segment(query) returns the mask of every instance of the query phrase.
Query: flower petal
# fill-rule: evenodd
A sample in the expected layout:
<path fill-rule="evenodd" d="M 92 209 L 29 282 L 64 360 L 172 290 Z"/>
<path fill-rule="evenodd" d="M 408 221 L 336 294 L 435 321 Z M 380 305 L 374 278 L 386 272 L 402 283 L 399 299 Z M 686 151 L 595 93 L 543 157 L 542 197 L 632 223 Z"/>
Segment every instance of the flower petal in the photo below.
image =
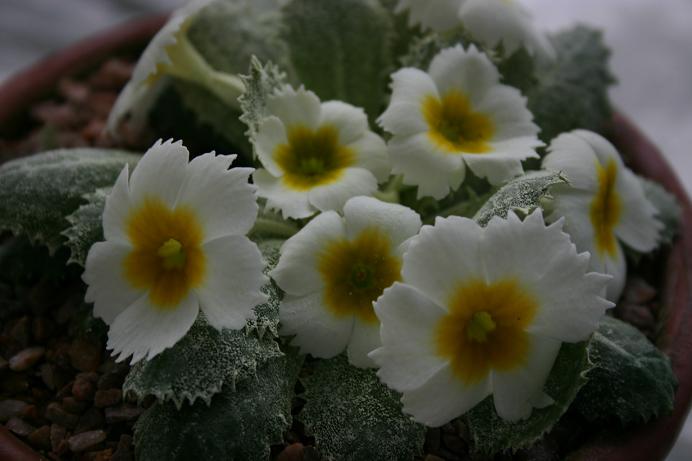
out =
<path fill-rule="evenodd" d="M 563 133 L 552 141 L 548 149 L 549 154 L 543 159 L 543 168 L 551 171 L 562 172 L 569 182 L 572 188 L 586 191 L 595 192 L 598 188 L 598 181 L 595 172 L 596 165 L 600 163 L 593 150 L 586 141 L 572 133 Z"/>
<path fill-rule="evenodd" d="M 255 170 L 251 168 L 228 168 L 237 156 L 233 155 L 215 156 L 213 152 L 194 158 L 188 165 L 185 178 L 180 191 L 177 206 L 186 206 L 191 208 L 199 218 L 204 230 L 204 241 L 210 241 L 226 235 L 243 235 L 250 231 L 254 224 L 256 219 L 258 208 L 255 195 L 256 187 L 248 182 L 250 174 Z"/>
<path fill-rule="evenodd" d="M 476 279 L 484 273 L 481 260 L 481 245 L 483 233 L 479 225 L 470 219 L 457 217 L 437 218 L 434 226 L 423 226 L 418 236 L 411 241 L 405 257 L 402 272 L 405 283 L 413 285 L 440 306 L 445 307 L 461 280 Z"/>
<path fill-rule="evenodd" d="M 322 213 L 312 220 L 299 232 L 284 243 L 281 249 L 281 256 L 275 268 L 269 274 L 284 292 L 293 295 L 304 295 L 321 290 L 323 283 L 322 278 L 318 270 L 321 253 L 330 242 L 346 237 L 343 220 L 335 211 Z"/>
<path fill-rule="evenodd" d="M 419 388 L 411 391 L 406 391 L 402 397 L 403 411 L 413 416 L 415 420 L 430 427 L 439 427 L 470 410 L 490 394 L 490 381 L 487 379 L 475 385 L 467 387 L 454 376 L 450 366 L 446 366 L 441 369 Z"/>
<path fill-rule="evenodd" d="M 365 323 L 355 319 L 351 336 L 347 348 L 348 359 L 351 365 L 361 368 L 371 368 L 376 367 L 375 362 L 367 355 L 381 345 L 380 334 L 380 327 L 379 323 L 371 324 Z"/>
<path fill-rule="evenodd" d="M 387 147 L 384 141 L 379 136 L 372 132 L 368 131 L 355 141 L 346 146 L 357 153 L 357 158 L 355 166 L 369 170 L 375 177 L 380 184 L 389 178 L 391 168 L 387 151 Z"/>
<path fill-rule="evenodd" d="M 464 159 L 466 163 L 476 176 L 483 178 L 487 178 L 491 185 L 501 185 L 515 177 L 522 175 L 523 171 L 522 160 L 516 157 L 499 154 L 491 153 L 486 155 L 464 155 Z M 538 155 L 535 153 L 528 153 L 527 157 L 533 157 Z"/>
<path fill-rule="evenodd" d="M 155 197 L 161 200 L 170 207 L 174 206 L 178 197 L 180 188 L 184 180 L 189 159 L 189 152 L 181 141 L 174 142 L 170 140 L 163 142 L 159 140 L 146 152 L 135 168 L 130 179 L 130 198 L 132 204 L 137 204 L 148 197 Z"/>
<path fill-rule="evenodd" d="M 561 341 L 533 335 L 530 338 L 530 350 L 526 364 L 512 371 L 506 372 L 494 371 L 492 376 L 493 388 L 493 397 L 496 410 L 501 418 L 511 422 L 515 422 L 528 417 L 537 403 L 544 399 L 544 386 L 552 368 L 561 346 Z"/>
<path fill-rule="evenodd" d="M 662 223 L 656 218 L 657 210 L 645 195 L 642 185 L 635 175 L 629 169 L 623 168 L 618 176 L 616 187 L 622 201 L 622 215 L 619 223 L 615 229 L 616 235 L 628 246 L 642 253 L 647 253 L 655 249 L 658 244 L 660 233 L 663 227 Z"/>
<path fill-rule="evenodd" d="M 85 270 L 82 276 L 83 280 L 88 286 L 84 301 L 94 303 L 94 316 L 103 319 L 106 324 L 112 324 L 116 317 L 141 296 L 143 292 L 135 288 L 126 280 L 124 272 L 124 261 L 131 250 L 130 247 L 110 242 L 97 242 L 90 248 L 85 265 Z"/>
<path fill-rule="evenodd" d="M 375 310 L 380 322 L 380 332 L 382 347 L 370 353 L 370 358 L 379 366 L 378 375 L 387 386 L 400 392 L 417 389 L 441 369 L 447 366 L 447 362 L 438 357 L 434 348 L 435 342 L 433 335 L 438 322 L 446 314 L 445 310 L 412 286 L 397 282 L 385 291 L 375 304 Z"/>
<path fill-rule="evenodd" d="M 444 49 L 436 56 L 430 64 L 429 73 L 439 91 L 440 95 L 444 95 L 451 90 L 459 91 L 468 98 L 474 108 L 482 101 L 488 91 L 499 83 L 500 74 L 487 56 L 479 51 L 472 45 L 465 51 L 462 45 Z"/>
<path fill-rule="evenodd" d="M 267 112 L 278 117 L 283 123 L 287 129 L 298 126 L 314 129 L 319 125 L 321 109 L 320 101 L 316 94 L 307 90 L 302 87 L 295 91 L 291 86 L 286 86 L 267 99 Z"/>
<path fill-rule="evenodd" d="M 344 207 L 344 215 L 347 239 L 354 239 L 364 230 L 370 228 L 380 229 L 389 237 L 393 250 L 406 240 L 417 234 L 422 224 L 419 215 L 414 211 L 402 205 L 387 203 L 368 197 L 356 197 L 349 200 Z"/>
<path fill-rule="evenodd" d="M 429 130 L 422 111 L 424 99 L 428 96 L 440 98 L 435 84 L 428 74 L 418 69 L 406 68 L 398 71 L 392 75 L 392 93 L 391 102 L 388 108 L 378 119 L 378 123 L 387 131 L 393 134 L 409 135 Z"/>
<path fill-rule="evenodd" d="M 315 187 L 310 190 L 308 194 L 310 204 L 322 211 L 333 210 L 341 210 L 346 202 L 353 197 L 361 195 L 372 195 L 377 189 L 377 180 L 371 172 L 362 168 L 351 167 L 344 170 L 339 179 L 330 184 Z"/>
<path fill-rule="evenodd" d="M 204 283 L 195 289 L 199 299 L 200 307 L 210 324 L 218 330 L 225 328 L 237 330 L 244 327 L 248 319 L 254 316 L 254 307 L 266 301 L 268 297 L 259 290 L 269 280 L 263 275 L 264 263 L 260 252 L 256 244 L 244 236 L 233 235 L 224 237 L 204 243 L 203 249 L 206 259 L 206 275 Z"/>
<path fill-rule="evenodd" d="M 464 180 L 465 174 L 465 166 L 461 156 L 449 155 L 438 151 L 429 139 L 427 133 L 420 133 L 412 136 L 395 137 L 390 140 L 388 147 L 393 174 L 402 174 L 404 184 L 418 186 L 418 197 L 430 196 L 436 199 L 444 198 L 452 190 L 456 190 Z"/>
<path fill-rule="evenodd" d="M 127 232 L 127 221 L 131 205 L 130 201 L 129 178 L 129 166 L 126 164 L 117 179 L 106 201 L 103 214 L 103 230 L 105 239 L 112 242 L 130 246 L 130 241 Z"/>
<path fill-rule="evenodd" d="M 400 0 L 395 12 L 401 12 L 409 8 L 409 21 L 410 25 L 420 24 L 426 28 L 441 32 L 451 29 L 459 25 L 459 21 L 457 17 L 457 12 L 459 8 L 459 1 L 441 0 L 428 0 L 424 1 L 416 0 Z"/>
<path fill-rule="evenodd" d="M 287 336 L 296 335 L 290 344 L 300 348 L 301 353 L 307 353 L 319 358 L 331 358 L 343 352 L 352 334 L 354 320 L 353 316 L 337 317 L 333 315 L 325 309 L 322 294 L 318 292 L 305 296 L 296 297 L 291 295 L 286 295 L 280 306 L 281 335 Z"/>
<path fill-rule="evenodd" d="M 287 135 L 285 127 L 282 121 L 277 116 L 269 116 L 263 120 L 260 124 L 254 145 L 255 152 L 263 167 L 276 177 L 280 176 L 284 173 L 277 164 L 274 158 L 278 146 L 288 143 Z"/>
<path fill-rule="evenodd" d="M 151 305 L 148 295 L 142 296 L 116 318 L 109 330 L 107 348 L 113 350 L 113 354 L 118 356 L 116 361 L 120 362 L 132 356 L 130 364 L 134 364 L 145 358 L 149 360 L 166 349 L 171 347 L 184 337 L 194 322 L 199 312 L 199 304 L 195 295 L 191 294 L 173 309 L 160 309 Z"/>
<path fill-rule="evenodd" d="M 362 109 L 340 101 L 328 101 L 321 104 L 321 119 L 320 126 L 328 125 L 337 128 L 339 135 L 339 143 L 343 145 L 349 144 L 357 140 L 368 131 L 368 123 L 366 114 Z"/>
<path fill-rule="evenodd" d="M 256 169 L 252 176 L 254 184 L 257 186 L 257 195 L 267 199 L 267 208 L 271 210 L 280 210 L 285 219 L 289 218 L 300 219 L 312 216 L 317 210 L 309 204 L 307 191 L 299 191 L 286 187 L 283 183 L 282 179 L 272 176 L 267 170 L 261 169 Z"/>

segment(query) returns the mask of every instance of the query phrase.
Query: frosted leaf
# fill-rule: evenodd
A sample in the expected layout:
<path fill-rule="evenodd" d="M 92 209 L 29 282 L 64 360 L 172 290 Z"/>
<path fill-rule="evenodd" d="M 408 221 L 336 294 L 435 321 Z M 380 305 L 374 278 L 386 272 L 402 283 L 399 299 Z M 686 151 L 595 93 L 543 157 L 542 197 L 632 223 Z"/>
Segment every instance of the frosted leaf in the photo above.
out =
<path fill-rule="evenodd" d="M 354 460 L 383 461 L 412 459 L 422 452 L 426 429 L 403 413 L 399 394 L 390 390 L 379 381 L 374 370 L 351 367 L 344 355 L 328 360 L 321 360 L 316 363 L 311 375 L 304 379 L 306 403 L 298 418 L 305 423 L 307 433 L 315 437 L 316 447 L 325 459 L 343 461 Z"/>
<path fill-rule="evenodd" d="M 595 368 L 588 373 L 589 383 L 581 390 L 575 406 L 589 421 L 606 420 L 615 416 L 623 423 L 642 423 L 672 411 L 677 384 L 669 358 L 654 345 L 638 330 L 632 326 L 612 317 L 606 317 L 599 326 L 588 346 L 588 355 Z"/>
<path fill-rule="evenodd" d="M 587 376 L 591 366 L 588 360 L 585 343 L 570 344 L 564 342 L 545 386 L 545 393 L 554 400 L 553 405 L 540 409 L 534 409 L 529 419 L 511 423 L 502 419 L 495 412 L 492 396 L 487 398 L 468 413 L 465 418 L 472 439 L 474 452 L 489 455 L 530 447 L 554 426 L 571 405 L 580 390 L 587 381 Z"/>
<path fill-rule="evenodd" d="M 0 166 L 0 230 L 8 230 L 17 235 L 25 235 L 34 242 L 45 244 L 52 253 L 65 241 L 61 232 L 70 225 L 66 218 L 85 202 L 85 194 L 93 193 L 96 189 L 112 186 L 126 163 L 133 167 L 141 156 L 135 154 L 117 150 L 84 148 L 55 150 L 11 161 Z"/>
<path fill-rule="evenodd" d="M 639 176 L 640 183 L 641 182 L 646 196 L 657 209 L 657 218 L 664 226 L 659 238 L 660 245 L 668 245 L 672 243 L 675 237 L 679 232 L 682 220 L 682 209 L 675 196 L 668 192 L 662 185 Z"/>
<path fill-rule="evenodd" d="M 193 403 L 199 399 L 209 404 L 213 396 L 221 391 L 224 385 L 231 393 L 239 381 L 256 378 L 257 369 L 270 359 L 283 355 L 272 337 L 261 339 L 256 335 L 243 330 L 233 330 L 225 329 L 220 332 L 208 324 L 201 315 L 182 340 L 149 361 L 142 361 L 136 364 L 127 375 L 123 388 L 124 392 L 136 396 L 140 401 L 148 396 L 155 396 L 159 402 L 172 401 L 178 409 L 186 402 Z"/>
<path fill-rule="evenodd" d="M 84 196 L 87 203 L 81 206 L 73 213 L 66 218 L 71 226 L 66 229 L 61 234 L 67 238 L 66 245 L 70 251 L 70 257 L 67 264 L 74 263 L 84 266 L 88 252 L 92 245 L 97 242 L 104 240 L 102 224 L 102 218 L 106 199 L 112 188 L 102 188 L 95 191 Z"/>
<path fill-rule="evenodd" d="M 268 301 L 255 307 L 255 318 L 249 320 L 246 328 L 250 331 L 254 330 L 261 339 L 268 332 L 274 337 L 278 337 L 279 313 L 279 307 L 283 293 L 272 279 L 262 287 L 261 291 L 269 296 Z M 280 248 L 284 241 L 271 239 L 269 240 L 259 240 L 258 246 L 264 257 L 266 264 L 264 272 L 266 276 L 275 267 L 278 262 L 280 254 Z"/>
<path fill-rule="evenodd" d="M 527 214 L 540 205 L 540 200 L 547 195 L 551 186 L 568 182 L 560 173 L 541 171 L 536 171 L 517 178 L 508 183 L 492 196 L 488 200 L 485 204 L 476 214 L 474 218 L 481 226 L 485 226 L 495 215 L 505 219 L 510 211 L 520 211 Z"/>
<path fill-rule="evenodd" d="M 288 352 L 284 357 L 273 358 L 257 371 L 257 375 L 238 383 L 236 390 L 226 386 L 221 393 L 214 396 L 210 405 L 200 402 L 177 409 L 172 403 L 156 403 L 140 417 L 135 426 L 134 440 L 136 459 L 152 461 L 227 460 L 245 460 L 252 461 L 269 459 L 271 445 L 283 442 L 283 434 L 291 425 L 291 406 L 296 381 L 303 358 Z"/>

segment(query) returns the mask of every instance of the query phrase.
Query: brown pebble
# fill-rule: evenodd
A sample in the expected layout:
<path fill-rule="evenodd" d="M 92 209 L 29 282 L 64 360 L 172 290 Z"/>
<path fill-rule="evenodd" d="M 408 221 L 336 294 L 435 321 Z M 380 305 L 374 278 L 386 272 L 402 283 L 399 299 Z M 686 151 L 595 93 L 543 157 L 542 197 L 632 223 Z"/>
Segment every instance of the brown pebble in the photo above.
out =
<path fill-rule="evenodd" d="M 83 377 L 78 375 L 72 385 L 72 394 L 77 400 L 82 401 L 90 401 L 94 396 L 95 390 L 95 386 L 94 382 Z"/>
<path fill-rule="evenodd" d="M 69 102 L 78 105 L 83 104 L 87 99 L 89 92 L 89 88 L 85 84 L 69 79 L 62 79 L 58 85 L 58 92 Z"/>
<path fill-rule="evenodd" d="M 5 427 L 12 432 L 20 436 L 25 437 L 32 433 L 35 429 L 33 426 L 19 418 L 13 417 L 6 423 Z"/>
<path fill-rule="evenodd" d="M 13 371 L 23 371 L 27 370 L 36 364 L 45 354 L 45 349 L 42 347 L 33 347 L 22 350 L 9 359 L 9 368 Z"/>
<path fill-rule="evenodd" d="M 67 434 L 67 429 L 59 424 L 52 424 L 50 427 L 50 435 L 51 447 L 54 452 L 60 453 L 60 449 L 61 445 L 65 441 Z"/>
<path fill-rule="evenodd" d="M 22 415 L 23 413 L 29 405 L 22 401 L 10 399 L 0 401 L 0 423 L 3 423 L 9 420 L 10 418 Z"/>
<path fill-rule="evenodd" d="M 639 277 L 630 277 L 627 282 L 624 292 L 623 299 L 629 303 L 640 304 L 645 304 L 654 299 L 657 293 L 657 290 L 643 279 Z"/>
<path fill-rule="evenodd" d="M 123 384 L 125 376 L 127 372 L 125 371 L 124 373 L 117 371 L 111 371 L 102 375 L 99 380 L 97 386 L 98 390 L 106 390 L 116 388 L 121 388 Z"/>
<path fill-rule="evenodd" d="M 93 142 L 101 138 L 105 128 L 105 122 L 100 120 L 92 120 L 82 129 L 81 134 L 84 138 L 91 142 Z"/>
<path fill-rule="evenodd" d="M 120 438 L 115 452 L 114 453 L 111 461 L 134 461 L 134 453 L 132 449 L 132 437 L 126 434 L 122 434 Z"/>
<path fill-rule="evenodd" d="M 107 408 L 105 411 L 105 418 L 107 424 L 111 424 L 121 422 L 125 422 L 132 421 L 141 416 L 142 410 L 136 406 L 132 405 L 121 405 L 123 406 Z"/>
<path fill-rule="evenodd" d="M 30 339 L 30 321 L 29 317 L 22 317 L 15 322 L 9 333 L 11 338 L 17 346 L 21 349 L 25 348 L 29 346 Z"/>
<path fill-rule="evenodd" d="M 29 443 L 35 447 L 46 449 L 51 449 L 50 430 L 50 426 L 45 425 L 33 431 L 28 437 Z"/>
<path fill-rule="evenodd" d="M 46 407 L 45 416 L 48 420 L 52 422 L 68 428 L 74 428 L 79 420 L 79 416 L 71 414 L 64 410 L 60 404 L 53 402 Z"/>
<path fill-rule="evenodd" d="M 42 418 L 39 410 L 37 406 L 32 404 L 30 404 L 22 411 L 21 416 L 23 419 L 28 420 L 35 422 Z"/>
<path fill-rule="evenodd" d="M 654 329 L 656 325 L 656 321 L 652 312 L 647 306 L 627 303 L 620 303 L 616 309 L 617 315 L 624 321 L 633 325 L 641 330 L 645 331 Z"/>
<path fill-rule="evenodd" d="M 106 439 L 106 433 L 101 430 L 95 430 L 81 433 L 73 436 L 68 439 L 68 443 L 70 451 L 75 452 L 81 452 L 93 448 L 98 445 Z"/>
<path fill-rule="evenodd" d="M 103 450 L 98 451 L 94 451 L 85 453 L 82 459 L 85 461 L 111 461 L 113 454 L 113 448 L 108 448 Z"/>
<path fill-rule="evenodd" d="M 89 94 L 87 103 L 92 112 L 95 116 L 103 119 L 107 118 L 117 98 L 118 94 L 111 91 L 94 91 Z"/>
<path fill-rule="evenodd" d="M 467 452 L 468 448 L 467 443 L 463 440 L 456 434 L 444 434 L 442 437 L 443 444 L 447 449 L 456 454 L 460 455 Z"/>
<path fill-rule="evenodd" d="M 73 414 L 79 415 L 86 410 L 88 405 L 86 402 L 80 401 L 73 397 L 66 397 L 62 399 L 62 405 L 63 409 Z"/>
<path fill-rule="evenodd" d="M 92 407 L 82 414 L 77 425 L 74 430 L 74 433 L 77 433 L 89 431 L 101 428 L 105 421 L 105 419 L 102 411 L 97 408 Z"/>
<path fill-rule="evenodd" d="M 444 461 L 444 459 L 432 454 L 428 454 L 424 459 L 424 461 Z"/>
<path fill-rule="evenodd" d="M 100 344 L 82 338 L 78 338 L 71 345 L 68 353 L 72 367 L 80 371 L 96 371 L 101 362 L 102 348 Z"/>
<path fill-rule="evenodd" d="M 31 112 L 32 116 L 39 121 L 57 128 L 71 128 L 79 124 L 80 119 L 74 108 L 66 104 L 51 102 L 45 102 L 34 106 Z"/>
<path fill-rule="evenodd" d="M 116 91 L 120 91 L 121 89 L 130 79 L 134 68 L 132 63 L 118 59 L 112 59 L 105 62 L 89 79 L 89 83 L 92 87 L 100 89 L 108 89 Z"/>
<path fill-rule="evenodd" d="M 280 453 L 276 459 L 276 461 L 299 461 L 303 460 L 303 456 L 304 448 L 301 443 L 295 443 L 288 446 Z"/>
<path fill-rule="evenodd" d="M 102 408 L 111 407 L 116 405 L 121 402 L 122 396 L 122 391 L 119 389 L 109 389 L 107 390 L 100 390 L 95 393 L 94 400 L 94 405 L 98 408 Z"/>
<path fill-rule="evenodd" d="M 59 382 L 58 374 L 56 366 L 50 363 L 43 363 L 40 368 L 40 375 L 43 382 L 48 389 L 54 390 L 58 387 L 60 387 Z"/>
<path fill-rule="evenodd" d="M 0 389 L 10 394 L 18 394 L 25 393 L 29 388 L 29 383 L 28 376 L 24 373 L 11 373 L 1 378 L 0 381 Z"/>
<path fill-rule="evenodd" d="M 52 327 L 49 320 L 44 317 L 39 316 L 34 318 L 32 324 L 32 333 L 34 341 L 39 343 L 43 343 L 49 338 L 52 331 Z"/>

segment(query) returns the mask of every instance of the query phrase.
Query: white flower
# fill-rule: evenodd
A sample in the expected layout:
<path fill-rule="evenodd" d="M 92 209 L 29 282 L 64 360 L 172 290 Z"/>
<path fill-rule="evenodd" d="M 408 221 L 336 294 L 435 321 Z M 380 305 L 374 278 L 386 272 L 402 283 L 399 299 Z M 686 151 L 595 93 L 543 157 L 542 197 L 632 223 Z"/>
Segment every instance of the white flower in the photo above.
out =
<path fill-rule="evenodd" d="M 533 117 L 526 107 L 526 100 L 517 89 L 499 83 L 500 75 L 488 58 L 471 45 L 466 51 L 461 45 L 441 51 L 433 60 L 428 73 L 412 68 L 401 69 L 393 75 L 391 104 L 379 120 L 382 127 L 394 135 L 388 145 L 394 174 L 403 174 L 405 184 L 418 185 L 418 195 L 440 199 L 459 187 L 464 180 L 467 166 L 478 176 L 487 178 L 492 184 L 499 184 L 522 173 L 522 160 L 538 156 L 534 149 L 544 144 L 536 138 L 539 128 L 532 122 Z"/>
<path fill-rule="evenodd" d="M 536 55 L 549 59 L 555 58 L 555 51 L 545 35 L 536 29 L 530 12 L 517 0 L 400 0 L 396 11 L 409 10 L 409 21 L 411 25 L 420 24 L 424 27 L 440 32 L 448 31 L 462 24 L 472 37 L 488 47 L 494 48 L 501 45 L 508 56 L 523 46 L 532 55 Z"/>
<path fill-rule="evenodd" d="M 375 310 L 381 324 L 382 347 L 369 354 L 381 368 L 378 372 L 380 379 L 391 388 L 403 393 L 404 410 L 420 422 L 430 426 L 439 426 L 465 413 L 492 393 L 497 414 L 506 420 L 515 421 L 529 416 L 533 407 L 547 406 L 552 400 L 544 392 L 544 386 L 562 343 L 584 341 L 591 335 L 610 303 L 599 296 L 610 277 L 595 273 L 586 273 L 589 255 L 577 253 L 567 234 L 562 232 L 562 222 L 545 227 L 541 211 L 537 210 L 522 222 L 512 212 L 506 219 L 494 218 L 484 230 L 472 220 L 458 217 L 438 218 L 434 226 L 425 226 L 411 243 L 404 257 L 403 283 L 396 283 L 376 301 Z"/>
<path fill-rule="evenodd" d="M 192 325 L 201 309 L 209 323 L 216 328 L 241 329 L 253 314 L 253 307 L 267 299 L 259 290 L 267 278 L 262 274 L 263 262 L 258 247 L 245 236 L 254 224 L 258 210 L 254 187 L 247 182 L 252 168 L 228 168 L 236 156 L 215 156 L 212 152 L 189 161 L 189 152 L 180 142 L 159 142 L 146 152 L 129 178 L 127 166 L 123 169 L 106 201 L 103 219 L 105 242 L 96 243 L 89 251 L 83 278 L 88 285 L 86 300 L 94 303 L 94 314 L 109 324 L 108 347 L 123 360 L 132 354 L 133 363 L 145 358 L 150 359 L 182 338 Z"/>
<path fill-rule="evenodd" d="M 543 162 L 543 167 L 550 170 L 561 171 L 569 181 L 570 186 L 553 188 L 554 202 L 550 219 L 565 218 L 565 229 L 571 236 L 579 251 L 591 252 L 591 268 L 614 276 L 606 291 L 608 299 L 617 301 L 625 284 L 626 272 L 626 262 L 619 240 L 635 250 L 644 253 L 651 251 L 656 247 L 662 225 L 655 217 L 657 210 L 645 196 L 642 185 L 631 171 L 625 167 L 617 151 L 606 139 L 595 133 L 583 130 L 579 130 L 559 136 L 553 141 Z"/>
<path fill-rule="evenodd" d="M 344 208 L 344 218 L 333 211 L 321 213 L 297 234 L 288 240 L 281 249 L 281 257 L 271 276 L 286 294 L 280 306 L 281 334 L 295 336 L 293 343 L 304 353 L 323 358 L 333 357 L 347 349 L 350 362 L 359 367 L 373 366 L 367 354 L 380 345 L 379 324 L 371 305 L 389 285 L 400 279 L 402 256 L 407 240 L 418 232 L 421 225 L 420 217 L 413 211 L 400 205 L 384 203 L 370 197 L 357 197 L 348 201 Z"/>
<path fill-rule="evenodd" d="M 236 100 L 244 88 L 239 77 L 218 72 L 209 66 L 187 39 L 187 33 L 197 14 L 203 9 L 216 0 L 192 0 L 174 12 L 169 20 L 150 42 L 137 63 L 131 79 L 121 92 L 108 118 L 107 129 L 111 134 L 117 136 L 120 124 L 129 116 L 128 129 L 136 133 L 146 124 L 146 118 L 162 87 L 162 78 L 168 75 L 195 82 L 204 86 L 230 105 L 237 106 Z"/>
<path fill-rule="evenodd" d="M 287 86 L 268 99 L 267 110 L 270 115 L 261 122 L 254 144 L 255 151 L 264 168 L 257 170 L 253 176 L 260 197 L 265 197 L 269 208 L 281 210 L 285 218 L 307 218 L 317 211 L 340 210 L 349 198 L 361 195 L 372 195 L 377 189 L 377 185 L 388 178 L 389 172 L 385 143 L 381 138 L 369 130 L 366 116 L 363 110 L 338 101 L 321 102 L 313 92 L 301 88 L 297 90 Z"/>

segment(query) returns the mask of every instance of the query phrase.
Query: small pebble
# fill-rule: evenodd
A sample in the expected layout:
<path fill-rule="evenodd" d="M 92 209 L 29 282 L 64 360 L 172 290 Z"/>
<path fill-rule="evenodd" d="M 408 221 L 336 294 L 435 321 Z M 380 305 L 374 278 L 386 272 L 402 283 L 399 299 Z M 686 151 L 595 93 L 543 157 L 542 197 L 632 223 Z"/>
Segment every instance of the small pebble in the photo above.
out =
<path fill-rule="evenodd" d="M 100 390 L 95 393 L 94 400 L 94 405 L 98 408 L 102 408 L 111 407 L 116 405 L 121 402 L 122 396 L 122 391 L 119 389 L 109 389 L 107 390 Z"/>
<path fill-rule="evenodd" d="M 23 371 L 27 370 L 36 364 L 45 354 L 45 349 L 42 347 L 30 347 L 32 348 L 24 349 L 9 359 L 9 368 L 13 371 Z"/>
<path fill-rule="evenodd" d="M 34 318 L 32 324 L 32 333 L 34 341 L 41 343 L 44 343 L 49 337 L 52 332 L 52 329 L 48 320 L 44 317 L 39 316 Z"/>
<path fill-rule="evenodd" d="M 428 454 L 424 459 L 424 461 L 445 461 L 445 460 L 437 456 L 432 454 Z"/>
<path fill-rule="evenodd" d="M 624 321 L 646 332 L 646 331 L 655 329 L 656 321 L 654 316 L 648 306 L 628 303 L 620 303 L 616 309 L 617 315 Z"/>
<path fill-rule="evenodd" d="M 30 321 L 29 317 L 22 317 L 16 321 L 10 331 L 10 336 L 11 338 L 19 348 L 24 348 L 28 347 L 30 340 Z"/>
<path fill-rule="evenodd" d="M 12 432 L 20 436 L 25 437 L 32 433 L 35 429 L 34 427 L 26 422 L 19 418 L 13 417 L 6 423 L 5 427 Z"/>
<path fill-rule="evenodd" d="M 78 375 L 72 385 L 72 395 L 78 400 L 83 401 L 87 401 L 91 400 L 94 396 L 95 390 L 95 384 L 92 380 L 86 379 L 82 376 Z"/>
<path fill-rule="evenodd" d="M 131 405 L 121 405 L 123 406 L 107 408 L 105 411 L 105 415 L 106 423 L 109 424 L 132 421 L 139 417 L 142 412 L 141 408 Z"/>
<path fill-rule="evenodd" d="M 113 448 L 108 448 L 103 450 L 98 451 L 94 451 L 85 453 L 82 459 L 85 461 L 111 461 L 113 456 Z"/>
<path fill-rule="evenodd" d="M 101 362 L 102 347 L 101 344 L 84 339 L 78 338 L 71 345 L 68 353 L 72 367 L 80 371 L 96 371 Z"/>
<path fill-rule="evenodd" d="M 301 443 L 293 443 L 282 450 L 282 452 L 277 456 L 276 461 L 299 461 L 303 460 L 303 456 L 304 448 Z"/>
<path fill-rule="evenodd" d="M 51 449 L 51 441 L 50 437 L 51 433 L 50 426 L 45 425 L 33 431 L 28 437 L 28 441 L 34 446 L 46 449 Z"/>
<path fill-rule="evenodd" d="M 62 399 L 62 405 L 63 409 L 70 413 L 77 415 L 81 415 L 81 413 L 85 411 L 88 405 L 86 402 L 80 401 L 73 397 L 66 397 Z"/>
<path fill-rule="evenodd" d="M 45 415 L 46 419 L 52 422 L 68 428 L 74 428 L 79 420 L 79 416 L 71 414 L 64 410 L 60 404 L 54 402 L 49 404 L 46 408 Z"/>
<path fill-rule="evenodd" d="M 95 447 L 106 439 L 106 433 L 101 430 L 85 432 L 73 436 L 68 439 L 68 443 L 70 451 L 75 452 L 82 452 Z"/>
<path fill-rule="evenodd" d="M 67 434 L 67 429 L 59 424 L 52 424 L 50 427 L 50 439 L 52 451 L 59 453 L 61 445 L 65 441 Z"/>
<path fill-rule="evenodd" d="M 641 278 L 637 277 L 629 277 L 625 288 L 623 297 L 625 301 L 636 304 L 645 304 L 652 300 L 656 297 L 657 291 L 656 289 Z"/>
<path fill-rule="evenodd" d="M 10 399 L 0 401 L 0 423 L 3 423 L 7 421 L 11 418 L 22 415 L 25 410 L 29 405 L 22 401 Z"/>
<path fill-rule="evenodd" d="M 77 425 L 74 430 L 74 433 L 77 433 L 89 431 L 101 428 L 104 425 L 105 419 L 102 411 L 97 408 L 92 407 L 82 414 Z"/>
<path fill-rule="evenodd" d="M 456 434 L 444 434 L 442 438 L 444 446 L 449 450 L 454 453 L 459 455 L 468 452 L 468 447 L 467 443 L 463 440 Z"/>
<path fill-rule="evenodd" d="M 29 383 L 28 376 L 23 373 L 11 373 L 0 379 L 0 388 L 1 390 L 10 394 L 21 394 L 27 392 L 29 388 Z"/>

